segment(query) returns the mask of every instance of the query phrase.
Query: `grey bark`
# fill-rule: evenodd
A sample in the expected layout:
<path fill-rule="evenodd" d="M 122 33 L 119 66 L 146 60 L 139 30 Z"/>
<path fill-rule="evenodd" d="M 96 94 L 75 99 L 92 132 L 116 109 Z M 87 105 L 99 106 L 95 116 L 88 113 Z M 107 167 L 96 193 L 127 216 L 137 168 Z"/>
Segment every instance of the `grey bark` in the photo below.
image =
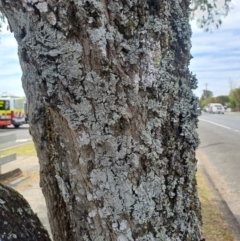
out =
<path fill-rule="evenodd" d="M 198 138 L 195 130 L 197 123 L 197 99 L 191 91 L 196 87 L 196 79 L 189 71 L 191 30 L 189 24 L 189 0 L 183 0 L 103 0 L 99 1 L 87 0 L 58 1 L 52 0 L 18 0 L 12 1 L 0 0 L 0 5 L 6 15 L 19 47 L 19 57 L 23 72 L 22 81 L 25 92 L 30 103 L 29 108 L 30 126 L 40 162 L 41 185 L 47 204 L 50 220 L 50 224 L 54 240 L 103 241 L 152 240 L 167 241 L 188 240 L 197 241 L 201 239 L 201 217 L 195 177 L 196 167 L 195 150 L 198 144 Z"/>
<path fill-rule="evenodd" d="M 0 183 L 0 241 L 10 241 L 14 240 L 21 241 L 50 241 L 49 235 L 45 229 L 42 225 L 36 214 L 32 211 L 29 205 L 25 199 L 18 193 L 14 190 L 10 188 L 5 186 Z"/>

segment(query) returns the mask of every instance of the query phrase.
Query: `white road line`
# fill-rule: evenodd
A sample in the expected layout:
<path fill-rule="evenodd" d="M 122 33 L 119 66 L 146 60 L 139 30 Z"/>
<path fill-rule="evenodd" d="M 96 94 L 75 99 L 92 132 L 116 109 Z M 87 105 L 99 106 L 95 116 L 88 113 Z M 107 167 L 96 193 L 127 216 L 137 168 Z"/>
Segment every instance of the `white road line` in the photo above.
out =
<path fill-rule="evenodd" d="M 222 127 L 226 129 L 233 130 L 233 129 L 223 125 L 219 124 L 216 123 L 211 121 L 205 120 L 201 118 L 198 119 L 200 120 L 216 125 Z"/>
<path fill-rule="evenodd" d="M 16 140 L 16 142 L 22 142 L 31 141 L 33 139 L 20 139 Z"/>

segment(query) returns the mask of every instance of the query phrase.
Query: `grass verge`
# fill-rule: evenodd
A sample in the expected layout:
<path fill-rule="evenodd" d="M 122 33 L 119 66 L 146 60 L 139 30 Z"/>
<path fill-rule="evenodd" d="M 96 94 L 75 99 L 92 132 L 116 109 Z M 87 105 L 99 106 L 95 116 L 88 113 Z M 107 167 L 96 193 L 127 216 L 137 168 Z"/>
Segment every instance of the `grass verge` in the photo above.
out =
<path fill-rule="evenodd" d="M 206 241 L 235 241 L 235 239 L 231 231 L 223 217 L 220 211 L 214 201 L 214 197 L 208 188 L 206 183 L 202 175 L 198 171 L 197 175 L 197 179 L 199 196 L 201 203 L 202 210 L 203 228 L 203 235 Z"/>
<path fill-rule="evenodd" d="M 30 143 L 25 144 L 15 147 L 1 151 L 0 150 L 0 155 L 3 156 L 8 155 L 14 153 L 16 153 L 18 157 L 19 156 L 36 156 L 36 152 L 35 147 L 33 143 L 34 142 L 30 142 Z"/>
<path fill-rule="evenodd" d="M 214 202 L 214 198 L 212 194 L 208 188 L 206 183 L 202 175 L 198 171 L 197 177 L 199 197 L 201 202 L 202 208 L 203 230 L 204 237 L 206 241 L 233 241 L 235 240 L 230 229 L 229 228 L 222 215 L 218 208 Z M 25 144 L 0 152 L 1 156 L 10 154 L 15 153 L 19 156 L 36 156 L 35 148 L 33 142 Z"/>

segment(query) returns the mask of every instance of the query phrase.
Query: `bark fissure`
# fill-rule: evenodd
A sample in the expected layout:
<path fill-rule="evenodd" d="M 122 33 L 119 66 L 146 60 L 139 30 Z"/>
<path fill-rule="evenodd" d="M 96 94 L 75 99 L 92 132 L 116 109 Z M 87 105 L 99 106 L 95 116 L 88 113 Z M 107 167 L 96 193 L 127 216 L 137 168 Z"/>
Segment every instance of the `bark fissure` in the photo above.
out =
<path fill-rule="evenodd" d="M 191 90 L 196 87 L 196 79 L 189 71 L 191 30 L 189 24 L 188 0 L 175 1 L 159 0 L 139 1 L 135 0 L 107 1 L 79 0 L 67 1 L 43 0 L 19 1 L 4 3 L 0 1 L 18 42 L 20 60 L 23 71 L 23 85 L 30 104 L 30 126 L 39 157 L 41 168 L 41 185 L 46 198 L 54 240 L 110 241 L 181 240 L 196 241 L 201 239 L 201 218 L 195 178 L 196 164 L 194 151 L 199 143 L 195 129 L 197 124 L 197 100 Z"/>

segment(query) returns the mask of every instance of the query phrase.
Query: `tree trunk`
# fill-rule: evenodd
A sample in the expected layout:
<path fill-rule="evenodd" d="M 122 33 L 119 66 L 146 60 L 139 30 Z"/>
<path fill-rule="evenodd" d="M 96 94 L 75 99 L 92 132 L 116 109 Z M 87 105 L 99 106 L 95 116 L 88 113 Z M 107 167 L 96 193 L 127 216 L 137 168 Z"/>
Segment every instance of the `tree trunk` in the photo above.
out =
<path fill-rule="evenodd" d="M 34 214 L 29 205 L 25 199 L 18 193 L 14 190 L 8 187 L 4 186 L 0 182 L 0 241 L 10 241 L 14 240 L 21 241 L 50 241 L 50 239 L 47 232 L 42 225 L 39 220 L 35 213 Z"/>
<path fill-rule="evenodd" d="M 195 150 L 198 144 L 198 138 L 195 130 L 197 123 L 197 99 L 191 91 L 196 87 L 196 78 L 189 73 L 190 50 L 189 1 L 185 0 L 103 0 L 99 1 L 87 0 L 44 0 L 12 1 L 0 0 L 0 4 L 6 15 L 19 46 L 19 57 L 23 72 L 22 81 L 29 104 L 30 127 L 40 162 L 41 185 L 47 204 L 50 220 L 50 224 L 54 240 L 69 241 L 131 241 L 160 240 L 158 241 L 189 240 L 197 241 L 201 239 L 201 217 L 195 177 L 196 167 Z"/>

